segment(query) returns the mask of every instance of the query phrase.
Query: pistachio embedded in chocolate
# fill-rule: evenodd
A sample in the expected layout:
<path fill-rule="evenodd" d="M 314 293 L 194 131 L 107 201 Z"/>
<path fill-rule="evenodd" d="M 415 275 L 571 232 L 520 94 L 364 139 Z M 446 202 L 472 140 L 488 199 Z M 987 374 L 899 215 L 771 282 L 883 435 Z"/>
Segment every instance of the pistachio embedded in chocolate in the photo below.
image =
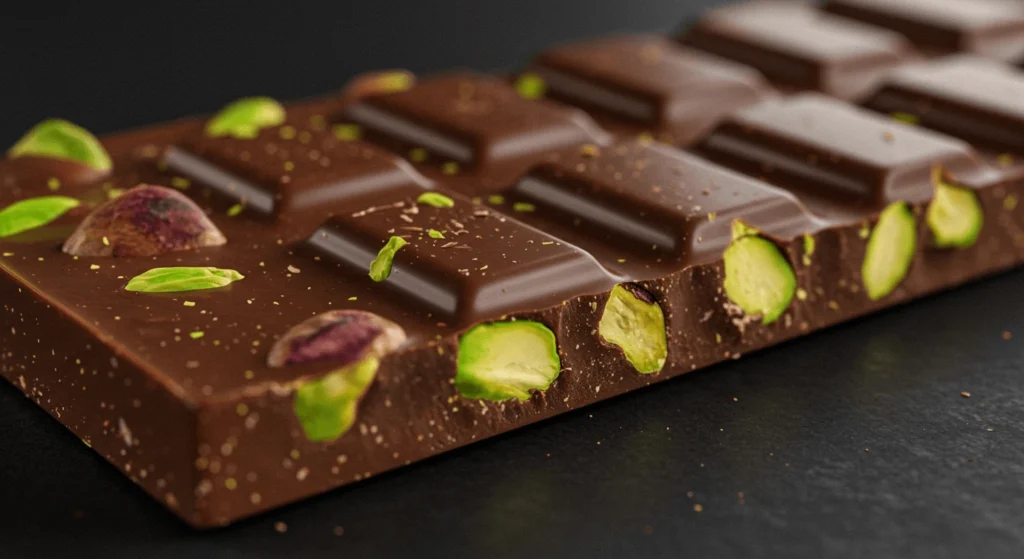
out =
<path fill-rule="evenodd" d="M 761 316 L 763 324 L 770 324 L 779 318 L 788 307 L 796 291 L 797 282 L 794 271 L 779 249 L 770 241 L 759 236 L 756 229 L 736 220 L 733 224 L 734 239 L 723 255 L 725 273 L 724 288 L 729 299 L 748 315 Z"/>
<path fill-rule="evenodd" d="M 11 236 L 46 225 L 58 218 L 68 211 L 80 205 L 77 199 L 61 196 L 43 196 L 45 197 L 30 198 L 16 202 L 0 210 L 0 238 Z"/>
<path fill-rule="evenodd" d="M 59 119 L 48 119 L 36 125 L 8 151 L 8 157 L 15 158 L 30 156 L 43 157 L 76 162 L 100 171 L 109 171 L 112 167 L 111 159 L 99 140 L 86 130 L 68 121 Z"/>
<path fill-rule="evenodd" d="M 347 366 L 362 360 L 371 355 L 380 357 L 400 346 L 407 339 L 404 330 L 396 324 L 373 313 L 355 310 L 336 310 L 326 312 L 306 320 L 292 328 L 274 344 L 268 356 L 268 366 L 275 367 L 315 362 L 334 362 L 341 366 Z"/>
<path fill-rule="evenodd" d="M 101 205 L 87 216 L 63 246 L 64 253 L 79 256 L 151 256 L 171 252 L 184 251 L 226 244 L 226 238 L 192 200 L 175 190 L 158 186 L 140 185 Z"/>
<path fill-rule="evenodd" d="M 355 422 L 359 402 L 374 379 L 379 365 L 379 360 L 375 357 L 370 357 L 351 366 L 334 371 L 318 379 L 303 383 L 296 389 L 293 402 L 293 411 L 297 417 L 307 439 L 311 441 L 332 441 L 346 433 Z"/>
<path fill-rule="evenodd" d="M 307 320 L 294 327 L 275 343 L 268 356 L 268 366 L 275 367 L 320 362 L 336 363 L 338 368 L 317 379 L 302 382 L 296 389 L 293 402 L 293 410 L 309 440 L 318 441 L 334 440 L 347 432 L 354 422 L 359 401 L 373 382 L 382 357 L 401 346 L 407 340 L 404 330 L 396 324 L 369 312 L 353 310 L 338 310 L 327 312 Z"/>
<path fill-rule="evenodd" d="M 210 119 L 207 123 L 205 131 L 208 136 L 215 137 L 221 137 L 228 136 L 240 139 L 252 139 L 257 137 L 261 129 L 280 125 L 284 122 L 286 113 L 284 107 L 274 99 L 267 97 L 251 97 L 238 100 L 228 105 Z"/>
<path fill-rule="evenodd" d="M 502 401 L 514 398 L 523 401 L 529 399 L 531 390 L 545 391 L 560 374 L 561 367 L 554 333 L 542 323 L 531 321 L 512 321 L 477 325 L 460 337 L 455 386 L 459 393 L 466 398 Z"/>
<path fill-rule="evenodd" d="M 598 326 L 598 332 L 603 340 L 620 348 L 629 362 L 639 372 L 643 374 L 655 373 L 663 369 L 667 356 L 667 336 L 663 311 L 651 294 L 636 284 L 629 283 L 615 286 L 610 294 Z"/>
<path fill-rule="evenodd" d="M 935 189 L 934 197 L 927 210 L 925 218 L 933 237 L 934 245 L 940 248 L 966 248 L 972 246 L 976 241 L 984 223 L 984 214 L 977 196 L 973 190 L 956 185 L 944 177 L 941 169 L 936 168 L 932 178 Z"/>
<path fill-rule="evenodd" d="M 891 293 L 903 280 L 908 272 L 913 259 L 916 246 L 916 221 L 913 213 L 905 202 L 893 202 L 882 211 L 876 224 L 869 237 L 861 270 L 862 278 L 868 297 L 872 300 L 878 300 Z"/>

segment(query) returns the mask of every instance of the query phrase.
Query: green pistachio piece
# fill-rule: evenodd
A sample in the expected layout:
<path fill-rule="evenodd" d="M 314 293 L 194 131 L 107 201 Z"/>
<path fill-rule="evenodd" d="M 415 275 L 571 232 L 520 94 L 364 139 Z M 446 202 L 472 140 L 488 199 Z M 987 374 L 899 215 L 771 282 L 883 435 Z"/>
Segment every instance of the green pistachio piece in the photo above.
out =
<path fill-rule="evenodd" d="M 280 125 L 285 121 L 285 108 L 274 99 L 267 97 L 252 97 L 238 100 L 228 105 L 208 121 L 205 130 L 206 134 L 211 137 L 222 137 L 227 136 L 242 139 L 252 139 L 257 137 L 261 129 Z"/>
<path fill-rule="evenodd" d="M 664 316 L 661 307 L 648 292 L 633 284 L 616 285 L 612 290 L 599 323 L 599 334 L 603 340 L 620 348 L 627 359 L 639 373 L 646 374 L 658 372 L 663 368 L 667 357 L 667 337 Z"/>
<path fill-rule="evenodd" d="M 425 192 L 417 198 L 417 203 L 429 205 L 438 208 L 446 208 L 454 206 L 454 200 L 447 196 L 436 192 Z"/>
<path fill-rule="evenodd" d="M 221 288 L 245 278 L 241 273 L 231 269 L 221 269 L 213 267 L 161 267 L 151 269 L 132 278 L 125 287 L 126 291 L 153 293 L 164 292 L 181 292 Z"/>
<path fill-rule="evenodd" d="M 984 223 L 984 215 L 979 201 L 974 191 L 966 188 L 960 187 L 945 180 L 938 169 L 934 174 L 935 194 L 926 212 L 926 222 L 932 232 L 936 246 L 942 248 L 966 248 L 972 246 L 976 241 Z"/>
<path fill-rule="evenodd" d="M 523 73 L 515 82 L 514 87 L 517 93 L 524 98 L 534 100 L 543 98 L 546 92 L 547 88 L 545 81 L 539 75 L 532 73 Z"/>
<path fill-rule="evenodd" d="M 71 209 L 80 205 L 79 201 L 73 198 L 61 196 L 44 196 L 35 198 L 30 198 L 13 203 L 0 211 L 0 238 L 6 237 L 43 226 L 55 220 Z"/>
<path fill-rule="evenodd" d="M 293 403 L 293 410 L 301 425 L 307 439 L 314 441 L 329 441 L 337 439 L 349 430 L 355 421 L 358 403 L 374 380 L 379 364 L 379 359 L 372 355 L 363 360 L 329 373 L 319 379 L 302 383 L 295 391 Z"/>
<path fill-rule="evenodd" d="M 905 202 L 894 202 L 883 210 L 867 242 L 865 258 L 862 264 L 862 279 L 870 300 L 878 300 L 891 293 L 903 280 L 908 272 L 914 256 L 917 235 L 915 217 Z"/>
<path fill-rule="evenodd" d="M 59 119 L 48 119 L 36 125 L 8 151 L 8 157 L 15 158 L 25 156 L 33 156 L 53 158 L 78 162 L 97 170 L 106 171 L 112 169 L 112 163 L 108 154 L 98 139 L 86 130 L 68 121 Z"/>
<path fill-rule="evenodd" d="M 531 390 L 545 391 L 560 374 L 561 367 L 555 337 L 552 331 L 543 324 L 532 321 L 511 321 L 477 325 L 460 337 L 455 382 L 456 389 L 464 398 L 503 401 L 515 398 L 522 401 L 529 399 Z"/>
<path fill-rule="evenodd" d="M 797 284 L 795 273 L 785 257 L 773 243 L 757 235 L 748 233 L 735 238 L 723 254 L 725 270 L 724 288 L 729 299 L 738 306 L 748 315 L 761 315 L 763 324 L 770 324 L 779 318 L 788 307 L 795 293 Z M 734 233 L 738 230 L 736 221 L 734 225 Z M 742 230 L 749 231 L 750 227 Z"/>
<path fill-rule="evenodd" d="M 371 279 L 378 282 L 383 281 L 388 278 L 391 272 L 393 261 L 396 254 L 401 248 L 408 244 L 406 240 L 401 237 L 395 236 L 391 236 L 387 243 L 379 252 L 377 256 L 370 264 L 369 273 Z"/>

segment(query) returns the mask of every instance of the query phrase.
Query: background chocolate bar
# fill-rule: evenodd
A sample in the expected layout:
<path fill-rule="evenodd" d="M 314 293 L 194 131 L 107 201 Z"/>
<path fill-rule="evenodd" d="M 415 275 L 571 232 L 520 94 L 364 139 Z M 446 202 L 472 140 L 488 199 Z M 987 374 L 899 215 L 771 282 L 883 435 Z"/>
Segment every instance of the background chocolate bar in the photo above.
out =
<path fill-rule="evenodd" d="M 467 74 L 427 78 L 405 91 L 333 108 L 338 99 L 290 106 L 287 121 L 265 129 L 253 140 L 208 137 L 201 120 L 105 139 L 115 164 L 113 174 L 102 178 L 30 157 L 5 162 L 5 205 L 34 194 L 78 192 L 90 203 L 134 194 L 119 192 L 141 181 L 175 186 L 209 210 L 229 243 L 222 248 L 170 254 L 151 260 L 75 260 L 91 283 L 66 282 L 67 263 L 53 249 L 87 213 L 77 208 L 35 236 L 17 237 L 5 267 L 14 282 L 46 293 L 44 302 L 12 290 L 11 316 L 38 307 L 38 322 L 11 322 L 8 377 L 186 519 L 198 524 L 219 523 L 577 406 L 1017 263 L 1020 257 L 1017 179 L 1012 146 L 998 151 L 907 106 L 899 111 L 864 102 L 881 115 L 815 94 L 789 95 L 778 76 L 764 70 L 780 89 L 780 97 L 722 113 L 690 154 L 654 144 L 662 120 L 606 135 L 582 111 L 588 101 L 552 95 L 553 101 L 525 99 L 503 80 Z M 267 347 L 289 327 L 317 312 L 341 306 L 369 310 L 402 323 L 413 342 L 385 364 L 363 402 L 351 434 L 331 443 L 304 441 L 292 408 L 291 384 L 324 372 L 322 367 L 273 368 L 265 364 Z M 450 382 L 457 334 L 473 323 L 510 313 L 548 326 L 557 335 L 564 370 L 557 383 L 527 402 L 491 404 L 458 397 Z M 721 303 L 721 251 L 732 242 L 733 217 L 742 218 L 782 248 L 795 272 L 797 296 L 772 327 Z M 627 280 L 630 292 L 658 302 L 665 312 L 669 335 L 665 368 L 645 377 L 620 349 L 594 336 L 609 288 Z M 920 244 L 905 279 L 880 303 L 868 303 L 858 279 L 875 219 L 895 201 L 908 216 L 918 211 Z M 936 182 L 934 170 L 941 167 L 943 180 L 976 194 L 987 224 L 970 249 L 927 250 L 934 234 L 923 217 Z M 109 288 L 163 262 L 241 269 L 248 277 L 225 293 L 142 298 Z M 383 239 L 407 226 L 411 244 L 397 255 L 389 282 L 371 283 L 363 264 Z M 566 291 L 508 292 L 521 271 L 557 280 Z M 61 339 L 71 352 L 39 356 L 17 339 Z M 96 394 L 107 425 L 94 426 L 77 390 Z M 86 381 L 39 376 L 36 370 L 62 370 L 74 363 Z M 424 192 L 443 193 L 451 208 L 417 203 Z M 997 98 L 968 101 L 969 110 L 1013 105 Z M 883 113 L 892 113 L 954 137 L 910 127 Z M 448 241 L 428 232 L 451 235 L 462 248 L 435 256 Z M 683 47 L 662 43 L 648 56 Z M 256 283 L 251 297 L 237 298 L 244 286 Z M 955 137 L 977 142 L 980 154 Z M 102 341 L 90 339 L 95 328 L 104 330 Z M 57 190 L 47 179 L 60 174 Z"/>

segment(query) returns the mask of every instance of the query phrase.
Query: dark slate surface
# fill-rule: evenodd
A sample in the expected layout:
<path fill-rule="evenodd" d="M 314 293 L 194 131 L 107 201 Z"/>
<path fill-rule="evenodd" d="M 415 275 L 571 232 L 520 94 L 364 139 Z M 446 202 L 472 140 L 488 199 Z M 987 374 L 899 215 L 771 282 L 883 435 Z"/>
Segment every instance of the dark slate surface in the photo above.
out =
<path fill-rule="evenodd" d="M 1024 273 L 1018 270 L 544 422 L 217 532 L 197 533 L 188 529 L 8 385 L 0 388 L 0 557 L 218 558 L 259 557 L 577 558 L 688 557 L 870 558 L 1022 557 L 1024 551 Z M 498 3 L 463 0 L 304 3 L 225 1 L 170 4 L 140 3 L 122 13 L 88 3 L 29 3 L 6 7 L 0 22 L 0 52 L 4 53 L 0 144 L 7 145 L 40 118 L 62 115 L 100 133 L 214 109 L 236 97 L 258 93 L 288 99 L 331 91 L 358 70 L 402 65 L 423 73 L 451 67 L 509 68 L 547 43 L 621 30 L 670 30 L 706 3 L 682 0 L 521 0 Z"/>

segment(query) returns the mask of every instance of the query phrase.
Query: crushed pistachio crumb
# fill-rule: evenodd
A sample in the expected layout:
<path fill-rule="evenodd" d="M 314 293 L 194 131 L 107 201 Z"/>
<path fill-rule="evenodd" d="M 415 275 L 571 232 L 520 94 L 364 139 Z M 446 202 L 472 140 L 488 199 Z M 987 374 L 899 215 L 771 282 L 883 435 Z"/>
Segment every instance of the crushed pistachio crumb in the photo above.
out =
<path fill-rule="evenodd" d="M 895 120 L 908 124 L 913 125 L 918 125 L 920 120 L 918 116 L 910 113 L 902 112 L 895 112 L 890 115 Z"/>
<path fill-rule="evenodd" d="M 439 231 L 434 229 L 429 229 L 428 232 L 429 237 L 433 238 L 434 239 L 443 239 L 445 238 L 442 232 Z"/>
<path fill-rule="evenodd" d="M 362 136 L 362 130 L 360 126 L 353 124 L 339 124 L 332 127 L 332 132 L 337 139 L 344 141 L 351 141 L 360 139 Z"/>
<path fill-rule="evenodd" d="M 517 212 L 531 212 L 535 210 L 534 204 L 523 202 L 517 202 L 513 204 L 513 210 Z"/>
<path fill-rule="evenodd" d="M 494 205 L 500 205 L 504 203 L 504 196 L 496 194 L 488 196 L 488 203 Z"/>
<path fill-rule="evenodd" d="M 204 337 L 205 333 L 202 331 L 194 331 L 189 333 L 190 338 L 195 339 L 199 339 L 203 337 Z"/>
<path fill-rule="evenodd" d="M 226 214 L 230 217 L 234 217 L 242 213 L 245 207 L 241 204 L 236 204 L 227 209 Z"/>
<path fill-rule="evenodd" d="M 61 185 L 60 180 L 55 177 L 52 177 L 47 180 L 47 187 L 52 191 L 56 191 L 60 189 Z"/>
<path fill-rule="evenodd" d="M 449 175 L 453 175 L 458 173 L 460 169 L 458 162 L 447 162 L 442 165 L 442 173 Z"/>
<path fill-rule="evenodd" d="M 419 163 L 425 161 L 427 158 L 428 152 L 423 148 L 412 148 L 409 153 L 409 157 L 411 161 Z"/>
<path fill-rule="evenodd" d="M 185 189 L 189 188 L 191 184 L 190 180 L 184 177 L 172 177 L 170 181 L 171 186 L 177 189 Z"/>
<path fill-rule="evenodd" d="M 186 307 L 195 307 L 196 305 L 197 304 L 193 301 L 184 301 L 183 304 Z"/>

